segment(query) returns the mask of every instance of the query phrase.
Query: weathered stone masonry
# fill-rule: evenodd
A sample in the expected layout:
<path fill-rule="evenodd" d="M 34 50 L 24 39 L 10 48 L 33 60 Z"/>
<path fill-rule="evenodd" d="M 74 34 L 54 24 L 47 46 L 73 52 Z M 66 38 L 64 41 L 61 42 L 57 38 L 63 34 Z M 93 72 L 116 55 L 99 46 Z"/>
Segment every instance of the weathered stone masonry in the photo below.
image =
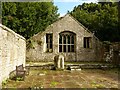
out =
<path fill-rule="evenodd" d="M 102 57 L 103 56 L 100 56 L 102 45 L 102 43 L 97 39 L 93 33 L 92 33 L 74 18 L 70 15 L 68 14 L 63 17 L 59 19 L 59 20 L 48 26 L 44 32 L 41 32 L 37 34 L 32 37 L 31 36 L 32 43 L 34 48 L 27 48 L 27 61 L 53 61 L 56 54 L 57 55 L 63 54 L 65 57 L 65 61 L 100 61 Z M 69 43 L 68 44 L 69 40 L 72 40 L 73 42 L 73 39 L 70 39 L 69 38 L 65 39 L 65 37 L 70 35 L 74 36 L 74 43 L 75 44 Z M 62 47 L 66 45 L 67 47 L 67 44 L 72 47 L 73 44 L 74 46 L 74 48 L 68 49 L 68 47 L 64 48 L 61 49 L 60 44 Z M 52 42 L 50 42 L 49 38 L 51 37 L 52 35 Z M 89 43 L 89 44 L 84 45 L 84 42 Z M 63 38 L 61 41 L 59 39 L 60 37 Z M 48 52 L 47 48 L 48 49 L 49 47 L 49 52 Z M 91 39 L 89 41 L 87 39 Z M 64 41 L 67 43 L 63 43 Z M 61 42 L 64 44 L 59 43 Z M 85 38 L 86 40 L 86 41 L 84 40 Z M 48 39 L 47 37 L 48 35 Z M 72 50 L 73 49 L 75 50 Z M 70 50 L 72 51 L 69 51 Z"/>
<path fill-rule="evenodd" d="M 11 72 L 16 69 L 16 66 L 19 65 L 23 64 L 25 67 L 25 63 L 26 49 L 26 42 L 25 38 L 24 38 L 21 36 L 17 34 L 13 31 L 5 26 L 0 24 L 0 84 L 1 86 L 2 81 L 8 78 L 9 78 L 9 76 L 10 72 Z"/>

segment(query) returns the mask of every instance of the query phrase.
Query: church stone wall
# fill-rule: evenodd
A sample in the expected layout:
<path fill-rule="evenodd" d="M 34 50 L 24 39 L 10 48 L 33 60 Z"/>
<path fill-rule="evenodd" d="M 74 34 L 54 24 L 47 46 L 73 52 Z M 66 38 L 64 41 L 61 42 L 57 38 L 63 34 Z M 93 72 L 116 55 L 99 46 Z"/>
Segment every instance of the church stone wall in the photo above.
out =
<path fill-rule="evenodd" d="M 53 61 L 55 56 L 55 55 L 59 55 L 61 54 L 65 56 L 65 61 L 74 61 L 72 62 L 77 61 L 100 61 L 102 57 L 100 56 L 102 43 L 95 37 L 93 33 L 92 33 L 88 30 L 81 24 L 71 16 L 69 14 L 64 17 L 59 19 L 59 20 L 52 24 L 47 27 L 45 31 L 41 33 L 41 32 L 32 37 L 31 36 L 31 40 L 35 43 L 32 43 L 34 47 L 35 48 L 31 48 L 27 49 L 27 61 Z M 63 32 L 66 31 L 67 31 L 75 33 L 76 37 L 75 43 L 76 49 L 75 47 L 75 52 L 59 52 L 59 33 Z M 46 49 L 46 34 L 48 34 L 51 33 L 53 34 L 53 52 L 51 53 L 46 52 L 45 47 Z M 90 48 L 84 48 L 84 43 L 83 45 L 84 37 L 90 37 L 92 38 L 91 43 L 92 43 L 92 47 Z M 40 44 L 37 42 L 41 42 Z"/>
<path fill-rule="evenodd" d="M 25 38 L 24 38 L 21 36 L 17 34 L 13 31 L 5 26 L 1 24 L 0 25 L 0 87 L 2 87 L 1 85 L 2 81 L 8 78 L 9 78 L 9 76 L 10 72 L 11 72 L 16 69 L 16 66 L 19 65 L 23 64 L 25 67 L 25 63 L 26 49 L 26 42 Z"/>

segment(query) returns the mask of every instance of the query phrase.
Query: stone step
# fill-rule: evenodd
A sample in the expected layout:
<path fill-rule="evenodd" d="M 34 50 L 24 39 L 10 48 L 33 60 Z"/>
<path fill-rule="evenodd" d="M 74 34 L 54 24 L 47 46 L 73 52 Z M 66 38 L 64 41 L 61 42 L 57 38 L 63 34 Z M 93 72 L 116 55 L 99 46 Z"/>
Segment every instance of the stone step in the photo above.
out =
<path fill-rule="evenodd" d="M 69 64 L 65 66 L 68 67 L 69 71 L 71 69 L 81 69 L 79 68 L 84 69 L 105 69 L 114 68 L 115 66 L 108 64 L 74 64 L 76 65 L 70 64 L 72 65 Z"/>
<path fill-rule="evenodd" d="M 77 68 L 77 70 L 75 67 L 74 69 L 70 69 L 71 71 L 76 70 L 77 71 L 81 71 L 81 68 Z"/>
<path fill-rule="evenodd" d="M 65 67 L 65 69 L 72 70 L 86 69 L 106 69 L 115 68 L 116 66 L 115 65 L 105 64 L 68 64 L 64 65 Z M 45 65 L 27 65 L 25 66 L 31 69 L 46 69 L 51 70 L 54 66 L 54 64 L 49 64 Z"/>
<path fill-rule="evenodd" d="M 71 69 L 79 69 L 81 67 L 79 66 L 70 66 Z"/>
<path fill-rule="evenodd" d="M 70 67 L 69 65 L 67 69 L 72 71 L 73 70 L 77 70 L 81 71 L 81 69 L 79 65 L 71 65 Z"/>

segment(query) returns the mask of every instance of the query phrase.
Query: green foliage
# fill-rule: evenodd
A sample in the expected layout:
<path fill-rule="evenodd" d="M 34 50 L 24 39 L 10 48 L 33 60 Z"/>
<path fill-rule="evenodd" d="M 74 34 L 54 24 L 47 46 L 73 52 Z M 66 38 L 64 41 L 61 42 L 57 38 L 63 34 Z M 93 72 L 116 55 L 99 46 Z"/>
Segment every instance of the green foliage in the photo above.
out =
<path fill-rule="evenodd" d="M 88 3 L 90 4 L 86 3 L 81 4 L 83 5 L 79 5 L 76 7 L 74 7 L 73 11 L 69 13 L 74 17 L 81 23 L 86 27 L 92 32 L 94 32 L 97 37 L 101 40 L 104 41 L 120 41 L 120 30 L 118 30 L 118 5 L 119 4 L 110 2 L 108 3 L 103 2 L 105 3 L 100 2 L 102 3 Z"/>
<path fill-rule="evenodd" d="M 4 80 L 3 82 L 2 80 L 2 86 L 5 86 L 7 84 L 8 80 Z"/>
<path fill-rule="evenodd" d="M 52 4 L 54 3 L 52 2 L 2 2 L 2 23 L 13 30 L 17 33 L 23 36 L 27 39 L 34 35 L 35 34 L 41 31 L 44 31 L 47 26 L 57 20 L 57 19 L 59 15 L 57 12 L 58 8 Z"/>
<path fill-rule="evenodd" d="M 26 45 L 28 50 L 29 49 L 32 48 L 30 49 L 35 49 L 36 44 L 37 45 L 40 45 L 41 46 L 42 41 L 40 40 L 34 40 L 31 38 L 30 37 L 27 41 L 27 45 Z"/>
<path fill-rule="evenodd" d="M 105 88 L 105 85 L 97 83 L 98 82 L 92 81 L 91 86 L 95 88 Z"/>
<path fill-rule="evenodd" d="M 41 45 L 42 41 L 37 40 L 37 44 L 40 45 Z"/>
<path fill-rule="evenodd" d="M 34 40 L 30 39 L 28 39 L 27 44 L 27 49 L 31 49 L 29 48 L 35 49 L 35 46 L 36 42 Z"/>
<path fill-rule="evenodd" d="M 7 77 L 7 79 L 2 81 L 2 86 L 6 86 L 6 84 L 10 81 Z"/>
<path fill-rule="evenodd" d="M 23 77 L 18 77 L 17 76 L 16 81 L 22 81 L 23 79 Z"/>
<path fill-rule="evenodd" d="M 57 83 L 59 82 L 54 81 L 53 80 L 50 84 L 50 86 L 54 87 L 59 84 Z"/>

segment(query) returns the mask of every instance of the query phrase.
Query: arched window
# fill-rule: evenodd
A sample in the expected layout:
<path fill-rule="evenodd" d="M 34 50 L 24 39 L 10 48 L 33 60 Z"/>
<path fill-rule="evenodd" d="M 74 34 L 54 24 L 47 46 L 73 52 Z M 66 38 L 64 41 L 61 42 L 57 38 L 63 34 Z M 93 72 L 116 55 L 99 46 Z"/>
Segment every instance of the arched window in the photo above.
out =
<path fill-rule="evenodd" d="M 75 38 L 76 40 L 75 35 L 76 37 L 75 33 L 67 31 L 63 31 L 65 32 L 61 32 L 59 35 L 59 52 L 75 52 Z"/>

